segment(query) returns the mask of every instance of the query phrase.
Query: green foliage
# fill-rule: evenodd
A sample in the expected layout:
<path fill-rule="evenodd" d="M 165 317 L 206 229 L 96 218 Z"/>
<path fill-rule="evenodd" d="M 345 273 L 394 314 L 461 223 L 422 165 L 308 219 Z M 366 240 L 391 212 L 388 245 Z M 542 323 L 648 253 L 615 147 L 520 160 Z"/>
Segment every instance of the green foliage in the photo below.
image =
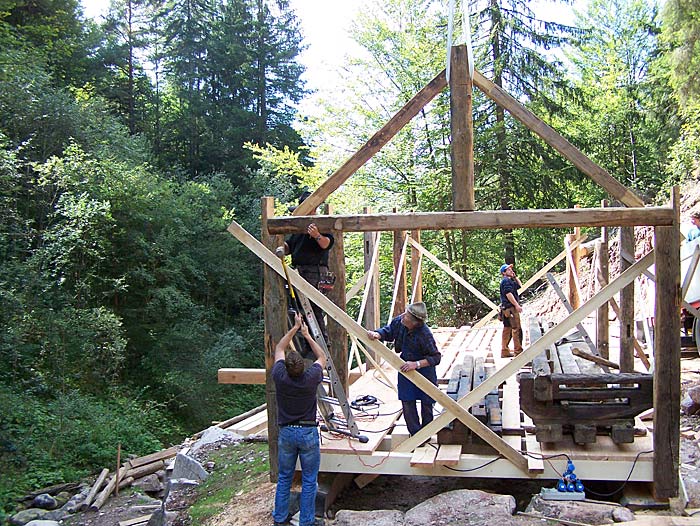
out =
<path fill-rule="evenodd" d="M 61 482 L 77 480 L 115 462 L 117 444 L 121 444 L 123 454 L 145 455 L 159 449 L 180 433 L 160 407 L 134 393 L 111 391 L 107 399 L 83 394 L 77 391 L 69 390 L 52 397 L 39 396 L 0 382 L 0 405 L 3 409 L 0 415 L 0 467 L 4 475 L 0 481 L 0 501 L 5 511 L 10 511 L 8 503 L 15 497 L 22 495 L 29 490 Z"/>
<path fill-rule="evenodd" d="M 700 93 L 700 4 L 697 0 L 667 0 L 663 6 L 663 19 L 662 40 L 668 48 L 667 57 L 670 68 L 670 83 L 683 102 L 699 101 Z"/>

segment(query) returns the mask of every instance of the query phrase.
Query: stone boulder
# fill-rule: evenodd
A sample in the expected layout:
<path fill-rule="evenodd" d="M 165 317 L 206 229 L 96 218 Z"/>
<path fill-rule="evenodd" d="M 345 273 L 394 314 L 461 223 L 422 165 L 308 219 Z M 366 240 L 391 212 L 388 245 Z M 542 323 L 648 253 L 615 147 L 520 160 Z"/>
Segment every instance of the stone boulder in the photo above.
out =
<path fill-rule="evenodd" d="M 335 517 L 335 526 L 403 526 L 404 522 L 404 513 L 397 510 L 382 510 L 362 511 L 340 510 Z"/>
<path fill-rule="evenodd" d="M 17 513 L 10 517 L 9 524 L 13 526 L 24 526 L 31 521 L 44 518 L 44 517 L 48 512 L 47 510 L 36 508 L 28 508 Z"/>
<path fill-rule="evenodd" d="M 558 501 L 542 499 L 538 494 L 531 501 L 526 511 L 532 513 L 563 520 L 591 524 L 612 524 L 622 518 L 628 521 L 634 520 L 634 514 L 619 505 L 596 502 L 570 501 Z"/>
<path fill-rule="evenodd" d="M 514 496 L 493 494 L 478 490 L 454 490 L 432 497 L 406 512 L 404 518 L 404 526 L 490 526 L 494 525 L 503 526 L 513 526 L 522 524 L 512 517 L 516 507 Z"/>

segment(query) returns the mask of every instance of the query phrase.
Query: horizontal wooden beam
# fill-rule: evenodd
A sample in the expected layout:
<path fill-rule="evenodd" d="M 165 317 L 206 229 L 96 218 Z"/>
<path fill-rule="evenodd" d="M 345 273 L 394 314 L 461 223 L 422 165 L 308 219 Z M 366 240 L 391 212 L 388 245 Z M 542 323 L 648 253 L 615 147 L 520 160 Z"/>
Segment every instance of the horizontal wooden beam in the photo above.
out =
<path fill-rule="evenodd" d="M 289 216 L 272 218 L 267 221 L 269 234 L 284 234 L 305 232 L 309 222 L 313 221 L 321 231 L 339 230 L 345 232 L 387 231 L 394 230 L 444 230 L 459 229 L 472 230 L 528 228 L 566 228 L 592 226 L 671 226 L 673 222 L 673 209 L 666 207 L 612 208 L 595 208 L 489 211 L 447 212 L 417 212 L 394 214 L 346 215 L 320 216 Z"/>
<path fill-rule="evenodd" d="M 218 384 L 234 384 L 261 385 L 266 383 L 266 373 L 265 369 L 242 368 L 222 368 L 218 370 Z M 349 371 L 349 383 L 351 384 L 362 376 L 361 371 Z"/>

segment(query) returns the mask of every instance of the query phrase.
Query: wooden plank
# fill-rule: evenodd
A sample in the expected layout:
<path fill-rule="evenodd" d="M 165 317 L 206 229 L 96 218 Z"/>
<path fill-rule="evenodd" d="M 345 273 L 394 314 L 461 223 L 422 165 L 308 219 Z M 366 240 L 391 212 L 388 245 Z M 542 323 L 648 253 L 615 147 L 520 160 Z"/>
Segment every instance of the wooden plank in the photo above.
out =
<path fill-rule="evenodd" d="M 416 212 L 389 214 L 314 216 L 289 216 L 273 218 L 267 221 L 269 234 L 287 234 L 303 232 L 310 221 L 315 221 L 320 231 L 329 231 L 334 228 L 347 232 L 384 231 L 419 229 L 432 231 L 461 229 L 466 230 L 482 230 L 528 228 L 565 228 L 593 226 L 666 226 L 672 223 L 672 210 L 665 207 L 627 208 L 610 208 L 602 209 L 598 208 L 484 211 L 458 212 Z"/>
<path fill-rule="evenodd" d="M 672 498 L 677 496 L 679 491 L 679 482 L 678 471 L 679 467 L 680 419 L 680 341 L 680 318 L 679 314 L 680 296 L 680 238 L 678 226 L 679 222 L 679 188 L 674 186 L 672 194 L 672 202 L 676 215 L 676 224 L 670 227 L 655 227 L 655 249 L 657 256 L 655 268 L 656 276 L 656 303 L 655 318 L 664 322 L 656 324 L 655 333 L 654 364 L 655 368 L 654 397 L 654 484 L 653 489 L 655 498 Z"/>
<path fill-rule="evenodd" d="M 628 206 L 633 207 L 643 206 L 643 200 L 632 191 L 626 188 L 606 171 L 588 158 L 568 141 L 504 90 L 475 70 L 473 78 L 473 83 L 497 104 L 507 110 L 518 120 L 575 165 L 580 170 L 603 188 L 607 190 L 609 194 Z"/>
<path fill-rule="evenodd" d="M 165 460 L 176 456 L 179 450 L 179 446 L 175 446 L 147 455 L 129 460 L 128 463 L 131 468 L 134 468 L 160 460 Z"/>
<path fill-rule="evenodd" d="M 607 302 L 599 308 L 597 312 L 596 337 L 596 347 L 603 358 L 609 359 L 609 306 Z M 605 283 L 607 283 L 609 276 L 609 260 L 608 231 L 607 227 L 602 227 L 600 240 L 596 242 L 596 249 L 598 256 L 597 263 L 597 267 L 594 272 L 603 276 Z M 604 207 L 608 204 L 604 199 L 600 205 Z"/>
<path fill-rule="evenodd" d="M 528 455 L 528 468 L 530 472 L 537 473 L 544 473 L 544 462 L 540 444 L 537 440 L 535 435 L 530 433 L 526 433 L 525 438 L 525 442 L 528 453 L 532 454 L 532 456 Z"/>
<path fill-rule="evenodd" d="M 234 384 L 257 385 L 265 384 L 266 380 L 266 369 L 236 368 L 220 368 L 217 373 L 217 380 L 219 384 Z"/>
<path fill-rule="evenodd" d="M 514 434 L 520 436 L 522 432 L 519 399 L 519 394 L 518 385 L 514 377 L 510 377 L 504 385 L 503 390 L 502 415 L 502 431 L 504 435 L 509 434 Z"/>
<path fill-rule="evenodd" d="M 512 449 L 497 435 L 471 415 L 466 409 L 450 398 L 419 373 L 414 370 L 402 374 L 423 391 L 444 407 L 452 418 L 458 418 L 475 433 L 485 440 L 517 467 L 523 471 L 527 470 L 527 461 L 519 452 Z M 358 325 L 355 321 L 302 278 L 295 270 L 291 268 L 289 275 L 292 285 L 323 309 L 331 317 L 345 327 L 349 334 L 353 335 L 369 349 L 372 349 L 397 371 L 405 363 L 400 357 L 381 343 L 369 338 L 365 329 Z M 277 257 L 233 220 L 227 230 L 274 271 L 281 275 L 285 274 L 281 263 Z M 435 428 L 429 432 L 426 427 L 399 447 L 405 447 L 408 442 L 413 449 L 436 432 Z"/>
<path fill-rule="evenodd" d="M 150 514 L 127 520 L 121 521 L 117 524 L 120 526 L 135 526 L 145 524 L 149 521 L 153 514 Z"/>
<path fill-rule="evenodd" d="M 449 267 L 424 247 L 414 240 L 409 238 L 411 245 L 418 250 L 432 261 L 449 275 L 456 281 L 466 288 L 484 303 L 491 308 L 497 308 L 497 305 L 495 304 L 477 289 Z"/>
<path fill-rule="evenodd" d="M 462 445 L 458 444 L 446 444 L 440 446 L 435 460 L 435 464 L 446 466 L 453 466 L 459 463 L 462 450 Z"/>
<path fill-rule="evenodd" d="M 513 358 L 502 368 L 486 381 L 457 402 L 463 407 L 470 407 L 492 388 L 500 384 L 529 362 L 546 347 L 552 344 L 565 335 L 571 328 L 584 319 L 623 287 L 633 280 L 652 263 L 654 255 L 653 251 L 642 258 L 626 271 L 618 276 L 615 280 L 559 324 L 544 334 L 542 338 Z M 403 443 L 397 450 L 404 451 L 421 443 L 420 438 L 431 435 L 449 423 L 455 417 L 447 412 L 440 415 L 421 430 L 422 437 L 415 436 Z"/>
<path fill-rule="evenodd" d="M 398 133 L 401 129 L 417 115 L 421 109 L 444 89 L 447 84 L 445 69 L 439 73 L 409 101 L 378 131 L 349 159 L 303 202 L 293 211 L 296 216 L 305 215 L 317 208 L 332 193 L 337 189 Z"/>
<path fill-rule="evenodd" d="M 450 76 L 449 80 L 450 92 L 451 139 L 450 146 L 452 182 L 453 210 L 474 210 L 475 206 L 474 191 L 473 127 L 472 104 L 472 81 L 469 71 L 467 48 L 465 44 L 451 47 L 450 54 Z"/>
<path fill-rule="evenodd" d="M 561 365 L 563 374 L 581 374 L 580 369 L 572 353 L 571 344 L 562 344 L 557 346 L 557 352 Z"/>
<path fill-rule="evenodd" d="M 410 462 L 410 466 L 415 467 L 432 467 L 435 463 L 437 453 L 437 449 L 431 446 L 421 446 L 423 447 L 416 448 L 411 458 Z"/>
<path fill-rule="evenodd" d="M 345 301 L 347 303 L 354 298 L 358 294 L 360 290 L 363 290 L 368 278 L 368 272 L 365 272 L 361 278 L 346 292 Z"/>

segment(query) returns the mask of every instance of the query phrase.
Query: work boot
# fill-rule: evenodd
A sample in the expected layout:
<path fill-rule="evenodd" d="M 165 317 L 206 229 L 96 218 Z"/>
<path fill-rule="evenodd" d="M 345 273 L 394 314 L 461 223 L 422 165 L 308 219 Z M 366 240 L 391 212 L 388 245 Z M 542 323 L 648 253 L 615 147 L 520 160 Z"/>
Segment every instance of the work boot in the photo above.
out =
<path fill-rule="evenodd" d="M 501 351 L 501 358 L 508 358 L 513 356 L 509 349 L 506 349 Z"/>

